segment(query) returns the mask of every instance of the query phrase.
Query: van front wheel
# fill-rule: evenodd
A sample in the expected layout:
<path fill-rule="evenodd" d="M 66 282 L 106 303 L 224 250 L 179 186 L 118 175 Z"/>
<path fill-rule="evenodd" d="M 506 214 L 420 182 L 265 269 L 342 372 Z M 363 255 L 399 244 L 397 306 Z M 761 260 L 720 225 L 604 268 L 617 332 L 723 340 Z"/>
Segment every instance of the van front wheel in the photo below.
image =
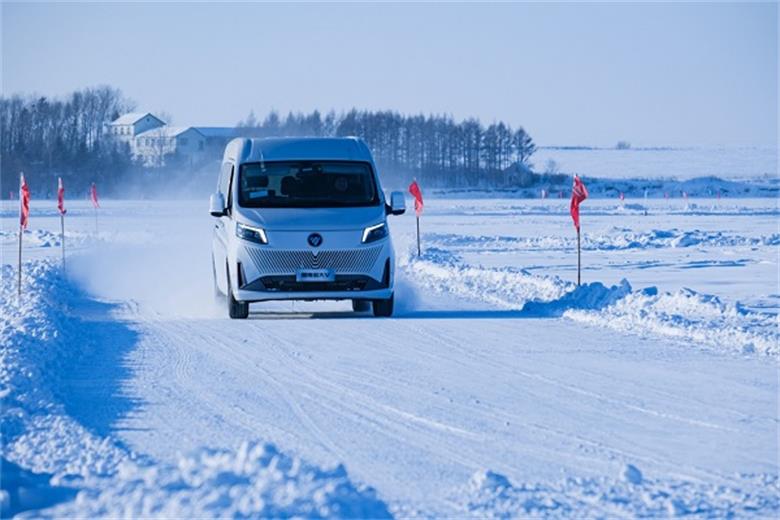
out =
<path fill-rule="evenodd" d="M 354 312 L 365 312 L 369 310 L 370 306 L 370 301 L 366 300 L 358 300 L 354 299 L 356 300 L 352 300 L 352 308 Z"/>
<path fill-rule="evenodd" d="M 389 299 L 383 300 L 373 300 L 372 303 L 373 313 L 375 317 L 389 317 L 393 314 L 394 300 L 394 294 Z"/>
<path fill-rule="evenodd" d="M 227 299 L 229 315 L 230 319 L 247 319 L 249 312 L 249 302 L 240 302 L 236 300 L 233 294 L 229 275 L 228 271 L 227 282 Z"/>

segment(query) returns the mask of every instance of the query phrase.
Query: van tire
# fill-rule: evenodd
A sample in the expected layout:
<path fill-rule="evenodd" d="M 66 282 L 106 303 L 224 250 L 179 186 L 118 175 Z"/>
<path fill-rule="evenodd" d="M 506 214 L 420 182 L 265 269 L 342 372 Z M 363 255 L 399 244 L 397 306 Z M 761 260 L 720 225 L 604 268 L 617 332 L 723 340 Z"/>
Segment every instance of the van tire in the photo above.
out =
<path fill-rule="evenodd" d="M 369 311 L 370 307 L 370 301 L 366 300 L 358 300 L 352 299 L 352 310 L 355 312 L 365 312 Z"/>
<path fill-rule="evenodd" d="M 376 317 L 388 317 L 392 316 L 393 312 L 394 304 L 394 294 L 389 299 L 383 300 L 372 300 L 373 315 Z"/>
<path fill-rule="evenodd" d="M 240 302 L 235 299 L 233 294 L 228 269 L 227 278 L 227 298 L 229 317 L 232 319 L 247 319 L 249 312 L 249 302 Z"/>

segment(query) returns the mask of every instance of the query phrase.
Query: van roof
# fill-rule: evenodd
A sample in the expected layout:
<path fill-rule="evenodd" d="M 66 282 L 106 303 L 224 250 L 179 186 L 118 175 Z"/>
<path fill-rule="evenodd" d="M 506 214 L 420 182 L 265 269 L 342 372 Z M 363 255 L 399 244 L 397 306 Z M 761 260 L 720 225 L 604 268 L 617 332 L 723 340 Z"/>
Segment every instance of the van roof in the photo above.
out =
<path fill-rule="evenodd" d="M 294 138 L 265 138 L 259 139 L 237 138 L 229 142 L 225 151 L 225 159 L 231 159 L 239 163 L 265 161 L 292 160 L 349 160 L 373 162 L 372 158 L 367 146 L 361 139 L 353 137 L 296 137 Z"/>

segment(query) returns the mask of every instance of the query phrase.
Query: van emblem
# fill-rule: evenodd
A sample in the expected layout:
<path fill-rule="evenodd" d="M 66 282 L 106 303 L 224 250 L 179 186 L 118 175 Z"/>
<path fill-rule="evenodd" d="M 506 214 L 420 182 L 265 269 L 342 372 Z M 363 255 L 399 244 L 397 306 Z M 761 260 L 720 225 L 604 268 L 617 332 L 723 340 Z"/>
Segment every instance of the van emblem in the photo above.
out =
<path fill-rule="evenodd" d="M 322 243 L 323 239 L 321 235 L 318 233 L 313 233 L 308 236 L 307 241 L 311 247 L 319 247 Z"/>

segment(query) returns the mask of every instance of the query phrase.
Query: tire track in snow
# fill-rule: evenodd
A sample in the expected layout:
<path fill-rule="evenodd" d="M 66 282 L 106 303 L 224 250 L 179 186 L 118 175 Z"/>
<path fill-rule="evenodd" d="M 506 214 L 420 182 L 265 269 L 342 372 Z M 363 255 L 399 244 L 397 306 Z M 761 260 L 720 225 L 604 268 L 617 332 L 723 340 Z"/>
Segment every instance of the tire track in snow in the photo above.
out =
<path fill-rule="evenodd" d="M 234 369 L 250 376 L 257 376 L 252 369 L 262 372 L 263 380 L 272 386 L 276 394 L 288 407 L 298 420 L 302 428 L 308 430 L 322 441 L 323 445 L 331 455 L 339 460 L 343 460 L 345 455 L 332 440 L 316 423 L 294 398 L 291 392 L 267 369 L 261 365 L 253 358 L 245 353 L 247 343 L 228 334 L 216 335 L 212 329 L 199 332 L 200 341 L 190 342 L 190 346 L 196 348 L 213 359 L 215 354 L 220 353 L 219 361 L 230 365 Z M 233 410 L 241 417 L 240 422 L 250 431 L 257 431 L 258 419 L 241 408 Z M 225 403 L 216 396 L 208 399 L 215 410 L 225 410 Z M 177 327 L 184 332 L 192 333 L 188 324 L 178 323 Z M 210 395 L 214 396 L 213 392 L 209 392 L 206 385 L 206 392 L 198 392 L 198 396 Z M 207 352 L 199 348 L 206 345 L 212 346 Z M 186 378 L 185 381 L 192 381 L 197 378 Z M 259 423 L 266 427 L 265 423 Z"/>
<path fill-rule="evenodd" d="M 514 424 L 548 435 L 552 433 L 564 441 L 571 442 L 572 434 L 563 432 L 539 425 L 524 423 L 522 416 L 497 411 L 496 414 L 512 419 Z M 619 455 L 626 460 L 641 460 L 645 462 L 652 462 L 660 466 L 668 466 L 671 461 L 662 461 L 658 459 L 614 449 L 603 449 L 613 455 Z M 384 406 L 374 399 L 365 397 L 352 392 L 351 398 L 362 403 L 360 407 L 351 407 L 354 413 L 367 415 L 366 410 L 375 410 L 377 406 Z M 317 379 L 320 383 L 332 387 L 335 393 L 345 393 L 349 392 L 348 388 L 323 377 L 319 371 L 309 368 L 308 373 L 310 379 Z M 495 422 L 496 417 L 479 408 L 452 403 L 466 414 L 473 415 L 481 415 Z M 484 463 L 484 459 L 457 457 L 456 461 L 469 468 L 481 467 Z M 602 460 L 602 458 L 591 454 L 581 453 L 571 455 L 582 461 L 586 466 L 590 463 Z M 344 415 L 345 400 L 334 400 L 333 403 L 338 403 L 339 407 L 329 406 L 330 410 Z M 605 448 L 604 444 L 594 440 L 578 437 L 578 440 L 594 446 Z M 537 451 L 548 451 L 551 455 L 559 453 L 559 449 L 549 449 L 542 445 L 537 445 L 533 448 Z M 330 368 L 330 372 L 350 377 L 350 373 Z M 298 358 L 294 358 L 287 352 L 283 352 L 292 362 L 306 362 Z M 373 384 L 366 380 L 361 380 L 361 384 L 372 386 L 381 390 L 380 385 Z M 398 438 L 408 443 L 411 436 L 399 433 Z M 299 382 L 308 386 L 317 392 L 320 388 L 311 384 Z M 397 385 L 399 381 L 385 378 L 390 383 Z M 414 416 L 415 419 L 422 419 L 425 424 L 430 425 L 430 421 Z M 294 348 L 294 343 L 287 341 L 288 347 Z M 326 394 L 320 394 L 321 398 L 330 399 Z M 438 442 L 432 437 L 431 442 L 441 443 L 441 438 Z M 378 374 L 369 374 L 373 377 L 382 376 Z M 384 422 L 385 430 L 389 423 Z M 445 453 L 452 454 L 449 448 Z M 394 425 L 400 423 L 391 420 Z M 392 410 L 396 415 L 399 410 Z M 419 429 L 414 431 L 419 436 Z M 451 448 L 457 450 L 457 445 Z M 372 415 L 377 418 L 377 413 Z M 399 432 L 403 430 L 396 428 Z"/>
<path fill-rule="evenodd" d="M 321 394 L 320 398 L 327 398 L 343 407 L 348 408 L 347 413 L 341 410 L 342 415 L 349 417 L 356 413 L 377 419 L 384 419 L 383 426 L 406 426 L 405 422 L 390 417 L 395 417 L 416 423 L 424 427 L 423 429 L 415 429 L 415 433 L 430 430 L 435 430 L 457 435 L 463 438 L 474 440 L 483 440 L 481 435 L 475 432 L 465 430 L 439 421 L 431 420 L 386 404 L 352 389 L 346 385 L 337 383 L 324 377 L 317 371 L 311 368 L 304 368 L 305 361 L 294 358 L 279 345 L 271 345 L 278 351 L 303 370 L 310 381 L 301 380 L 297 383 L 306 385 L 315 391 L 325 387 L 329 388 L 334 395 L 339 394 L 347 396 L 360 405 L 347 405 L 348 400 L 331 398 L 326 394 Z M 276 339 L 290 348 L 294 348 L 294 344 L 288 340 L 277 337 Z M 414 437 L 399 435 L 398 440 L 407 440 Z M 385 410 L 384 414 L 379 413 L 377 408 Z M 470 461 L 471 465 L 477 461 Z"/>
<path fill-rule="evenodd" d="M 606 403 L 654 416 L 698 426 L 735 432 L 739 432 L 737 430 L 703 420 L 691 419 L 674 414 L 670 414 L 649 408 L 611 398 L 601 393 L 595 392 L 536 373 L 524 371 L 515 367 L 509 369 L 517 375 L 544 383 Z M 482 363 L 488 364 L 498 369 L 508 369 L 506 365 L 495 362 L 490 356 L 474 357 L 472 350 L 458 346 L 456 340 L 449 343 L 463 353 Z"/>
<path fill-rule="evenodd" d="M 592 392 L 581 387 L 560 381 L 556 379 L 525 371 L 513 366 L 497 362 L 490 356 L 477 356 L 472 346 L 463 346 L 461 336 L 442 330 L 440 335 L 434 336 L 423 327 L 415 327 L 417 334 L 444 343 L 451 349 L 482 364 L 491 366 L 496 369 L 507 371 L 524 378 L 536 381 L 604 403 L 652 416 L 696 426 L 737 433 L 742 431 L 706 421 L 691 419 L 674 414 L 667 413 L 611 398 L 598 392 Z M 662 466 L 677 465 L 671 460 L 663 460 L 640 453 L 610 448 L 600 441 L 567 432 L 560 431 L 541 425 L 527 425 L 524 421 L 525 417 L 497 409 L 496 413 L 511 420 L 515 424 L 520 424 L 548 434 L 555 434 L 563 440 L 570 440 L 575 435 L 579 441 L 593 446 L 597 446 L 609 454 L 618 454 L 625 460 L 639 460 Z M 707 470 L 700 467 L 688 467 L 698 477 L 687 473 L 674 473 L 681 478 L 701 480 L 702 476 L 732 482 L 732 477 Z M 452 361 L 453 357 L 450 352 L 437 356 L 443 360 Z M 540 399 L 548 398 L 547 393 L 536 396 Z M 480 408 L 474 408 L 473 413 L 481 413 Z M 623 415 L 612 415 L 616 418 L 623 418 Z M 676 394 L 675 399 L 681 399 Z M 741 418 L 746 415 L 740 413 Z M 596 375 L 604 377 L 601 373 Z"/>

